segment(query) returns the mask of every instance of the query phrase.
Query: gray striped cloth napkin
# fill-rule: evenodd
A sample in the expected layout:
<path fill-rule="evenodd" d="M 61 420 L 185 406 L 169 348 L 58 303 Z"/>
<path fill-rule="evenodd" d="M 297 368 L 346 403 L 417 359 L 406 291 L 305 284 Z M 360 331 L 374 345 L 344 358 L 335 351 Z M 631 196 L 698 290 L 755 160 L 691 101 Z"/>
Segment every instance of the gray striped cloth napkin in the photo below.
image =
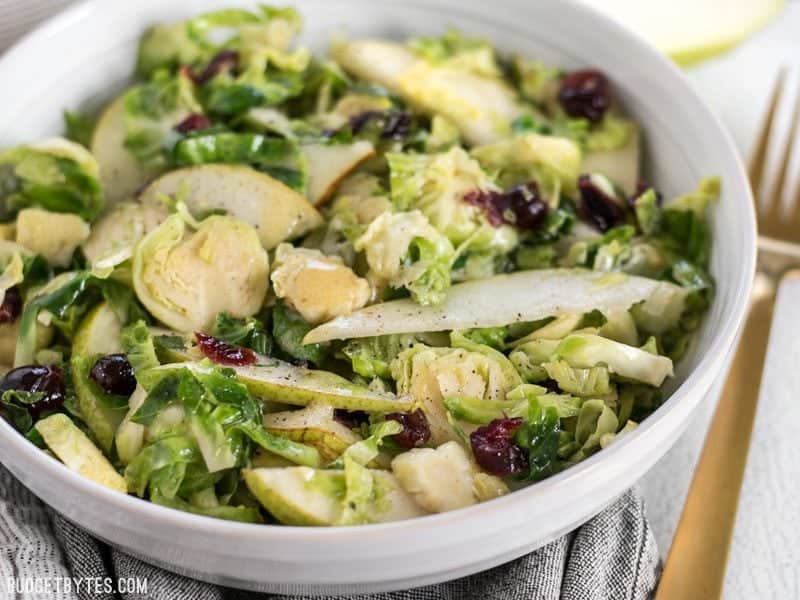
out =
<path fill-rule="evenodd" d="M 0 597 L 23 600 L 268 600 L 279 596 L 238 591 L 196 581 L 149 565 L 97 540 L 45 506 L 0 465 Z M 628 491 L 609 507 L 575 531 L 524 557 L 482 573 L 443 584 L 399 592 L 356 597 L 352 600 L 641 600 L 651 597 L 655 588 L 660 567 L 659 553 L 640 498 L 635 491 Z M 40 21 L 68 4 L 71 0 L 0 0 L 0 52 Z M 41 593 L 25 591 L 25 581 L 71 578 L 108 578 L 112 581 L 135 579 L 146 583 L 146 594 L 76 592 L 70 591 Z M 281 597 L 285 600 L 303 600 L 299 597 Z"/>

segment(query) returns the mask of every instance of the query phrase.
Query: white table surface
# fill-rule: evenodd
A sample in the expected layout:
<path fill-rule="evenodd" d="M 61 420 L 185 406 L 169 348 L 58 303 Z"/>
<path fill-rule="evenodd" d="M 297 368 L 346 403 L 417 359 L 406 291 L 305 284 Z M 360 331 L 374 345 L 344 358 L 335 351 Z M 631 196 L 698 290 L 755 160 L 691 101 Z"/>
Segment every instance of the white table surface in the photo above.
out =
<path fill-rule="evenodd" d="M 759 409 L 726 580 L 725 600 L 800 600 L 800 498 L 800 444 L 794 440 L 800 430 L 800 347 L 800 324 L 795 307 L 800 303 L 800 283 L 785 291 L 779 301 L 777 313 L 781 325 L 773 334 Z M 744 156 L 748 156 L 763 115 L 772 83 L 781 64 L 800 63 L 800 2 L 790 2 L 783 14 L 748 42 L 723 56 L 690 69 L 687 74 L 695 87 L 727 125 Z M 668 551 L 713 410 L 711 397 L 700 409 L 696 418 L 674 447 L 640 483 L 656 537 L 663 554 Z M 15 23 L 32 22 L 70 0 L 0 0 L 0 7 L 5 18 L 0 23 L 0 41 L 9 38 Z"/>
<path fill-rule="evenodd" d="M 726 578 L 724 598 L 728 600 L 794 600 L 800 597 L 800 492 L 797 488 L 800 477 L 800 375 L 800 284 L 785 290 L 776 313 L 777 328 L 773 329 L 758 412 Z M 728 127 L 746 158 L 749 154 L 761 123 L 771 88 L 781 64 L 800 64 L 800 2 L 791 2 L 777 19 L 745 44 L 725 55 L 689 70 L 688 75 L 695 87 Z M 701 407 L 696 418 L 674 447 L 640 483 L 660 550 L 667 554 L 713 410 L 714 401 L 708 401 Z"/>

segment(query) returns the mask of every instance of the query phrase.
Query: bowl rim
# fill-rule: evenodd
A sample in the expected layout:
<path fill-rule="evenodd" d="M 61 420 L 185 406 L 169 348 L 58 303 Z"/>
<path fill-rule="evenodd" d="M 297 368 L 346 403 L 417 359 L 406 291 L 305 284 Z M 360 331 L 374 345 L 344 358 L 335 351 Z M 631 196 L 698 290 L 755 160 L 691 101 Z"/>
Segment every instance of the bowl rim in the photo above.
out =
<path fill-rule="evenodd" d="M 665 417 L 688 400 L 688 396 L 700 385 L 706 371 L 726 358 L 733 347 L 746 315 L 756 264 L 757 229 L 753 199 L 744 165 L 732 138 L 718 116 L 700 99 L 678 67 L 640 36 L 581 0 L 559 0 L 572 10 L 612 31 L 616 37 L 680 83 L 680 92 L 691 97 L 702 118 L 710 123 L 722 145 L 721 152 L 730 154 L 738 182 L 747 201 L 741 209 L 745 212 L 744 263 L 735 282 L 731 283 L 734 300 L 719 329 L 711 334 L 711 342 L 706 353 L 664 403 L 635 429 L 614 444 L 561 472 L 504 496 L 461 509 L 387 523 L 329 527 L 313 527 L 243 523 L 198 515 L 158 505 L 129 494 L 120 494 L 81 475 L 33 445 L 4 420 L 0 418 L 0 439 L 32 467 L 56 482 L 66 483 L 80 494 L 92 494 L 110 508 L 151 522 L 188 530 L 197 535 L 230 536 L 237 539 L 248 538 L 259 541 L 274 537 L 286 541 L 323 543 L 398 532 L 423 524 L 431 528 L 455 525 L 463 521 L 485 517 L 484 513 L 508 511 L 530 501 L 533 496 L 566 487 L 603 464 L 611 464 L 614 457 L 625 453 L 644 436 L 665 426 Z M 73 21 L 91 17 L 92 13 L 110 9 L 100 0 L 81 0 L 57 13 L 23 36 L 0 56 L 0 74 L 20 57 L 35 49 L 39 43 L 69 27 Z"/>

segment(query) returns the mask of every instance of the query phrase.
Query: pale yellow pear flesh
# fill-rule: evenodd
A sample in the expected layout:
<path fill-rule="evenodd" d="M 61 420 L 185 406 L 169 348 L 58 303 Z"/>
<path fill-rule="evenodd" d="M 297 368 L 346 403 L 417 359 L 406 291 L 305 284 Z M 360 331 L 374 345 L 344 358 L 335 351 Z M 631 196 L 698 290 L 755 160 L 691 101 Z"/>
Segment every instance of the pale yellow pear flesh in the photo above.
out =
<path fill-rule="evenodd" d="M 613 150 L 586 152 L 583 157 L 581 167 L 581 173 L 598 173 L 604 175 L 621 188 L 628 195 L 632 195 L 635 191 L 640 178 L 641 150 L 641 133 L 637 130 L 631 136 L 627 144 L 621 148 Z"/>
<path fill-rule="evenodd" d="M 262 399 L 300 406 L 306 406 L 315 401 L 323 402 L 335 408 L 384 413 L 411 410 L 413 403 L 411 396 L 397 396 L 391 393 L 377 392 L 353 383 L 331 372 L 308 369 L 273 359 L 267 359 L 264 364 L 250 366 L 234 367 L 238 380 L 246 386 L 251 394 Z"/>
<path fill-rule="evenodd" d="M 123 94 L 110 103 L 101 115 L 94 130 L 90 146 L 91 151 L 99 163 L 100 175 L 108 208 L 120 202 L 132 198 L 139 189 L 158 173 L 157 169 L 144 167 L 134 155 L 125 148 L 124 143 L 126 133 L 125 126 L 125 95 Z"/>
<path fill-rule="evenodd" d="M 340 182 L 363 162 L 375 155 L 374 147 L 367 141 L 361 140 L 351 144 L 310 144 L 302 146 L 302 151 L 306 158 L 309 170 L 309 177 L 307 197 L 312 204 L 318 206 L 327 200 L 333 193 Z"/>
<path fill-rule="evenodd" d="M 164 196 L 179 197 L 194 215 L 201 215 L 220 210 L 249 224 L 254 227 L 264 248 L 270 250 L 283 241 L 291 240 L 301 236 L 321 225 L 323 221 L 316 209 L 301 195 L 276 179 L 245 166 L 216 164 L 208 164 L 188 167 L 169 172 L 156 180 L 141 193 L 140 200 L 144 203 L 160 203 Z"/>
<path fill-rule="evenodd" d="M 338 458 L 347 447 L 363 439 L 349 428 L 334 420 L 332 406 L 320 403 L 313 403 L 307 407 L 300 410 L 284 411 L 267 414 L 263 417 L 264 427 L 270 432 L 315 447 L 325 461 L 330 462 Z"/>

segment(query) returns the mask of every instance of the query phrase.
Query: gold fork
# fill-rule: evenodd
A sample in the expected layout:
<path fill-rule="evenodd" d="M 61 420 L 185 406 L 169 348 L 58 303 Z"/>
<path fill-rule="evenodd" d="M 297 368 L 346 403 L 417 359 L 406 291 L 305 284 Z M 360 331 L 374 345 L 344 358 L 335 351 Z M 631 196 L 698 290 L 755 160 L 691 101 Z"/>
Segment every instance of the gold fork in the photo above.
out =
<path fill-rule="evenodd" d="M 784 68 L 778 77 L 750 165 L 750 180 L 757 206 L 759 237 L 758 269 L 749 313 L 704 445 L 657 591 L 656 600 L 717 600 L 722 595 L 726 565 L 756 410 L 768 339 L 776 286 L 783 278 L 800 276 L 800 271 L 789 270 L 800 265 L 800 80 L 797 73 Z"/>

